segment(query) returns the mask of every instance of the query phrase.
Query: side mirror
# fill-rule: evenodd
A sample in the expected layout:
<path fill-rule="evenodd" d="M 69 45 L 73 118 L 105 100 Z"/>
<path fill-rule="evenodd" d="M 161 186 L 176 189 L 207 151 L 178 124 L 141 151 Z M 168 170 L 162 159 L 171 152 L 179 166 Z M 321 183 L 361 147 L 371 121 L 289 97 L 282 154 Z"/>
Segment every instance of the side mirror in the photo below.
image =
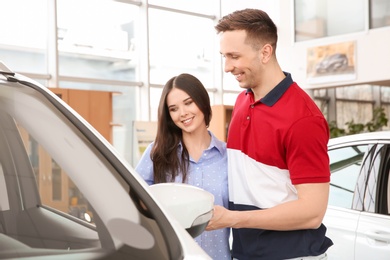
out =
<path fill-rule="evenodd" d="M 188 184 L 176 183 L 158 183 L 150 186 L 152 193 L 158 200 L 179 222 L 189 233 L 194 238 L 201 234 L 205 229 L 213 214 L 214 196 L 210 193 L 200 188 Z"/>

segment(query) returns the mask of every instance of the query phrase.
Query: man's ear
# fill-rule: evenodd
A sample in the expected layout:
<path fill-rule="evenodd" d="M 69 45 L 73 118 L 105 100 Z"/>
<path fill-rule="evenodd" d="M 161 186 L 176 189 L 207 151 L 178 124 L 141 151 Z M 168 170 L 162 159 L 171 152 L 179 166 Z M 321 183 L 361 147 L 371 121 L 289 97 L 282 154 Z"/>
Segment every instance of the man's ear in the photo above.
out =
<path fill-rule="evenodd" d="M 273 52 L 273 48 L 270 44 L 266 44 L 261 48 L 260 52 L 261 50 L 261 62 L 264 63 L 269 63 L 267 62 L 271 59 Z"/>

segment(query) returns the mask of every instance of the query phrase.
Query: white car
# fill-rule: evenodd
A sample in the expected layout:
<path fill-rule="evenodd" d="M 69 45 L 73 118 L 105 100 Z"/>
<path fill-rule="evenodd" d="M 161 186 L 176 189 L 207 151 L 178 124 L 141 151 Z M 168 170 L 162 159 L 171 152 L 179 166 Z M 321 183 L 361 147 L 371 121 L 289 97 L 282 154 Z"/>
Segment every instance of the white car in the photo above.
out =
<path fill-rule="evenodd" d="M 201 189 L 183 184 L 161 184 L 149 187 L 104 138 L 71 108 L 49 90 L 28 78 L 15 74 L 0 62 L 0 259 L 136 259 L 211 259 L 192 239 L 203 231 L 212 215 L 213 195 Z"/>
<path fill-rule="evenodd" d="M 351 135 L 331 139 L 328 146 L 329 152 L 331 173 L 331 182 L 329 204 L 324 220 L 324 224 L 327 228 L 327 236 L 333 240 L 334 245 L 328 249 L 328 259 L 346 259 L 363 260 L 370 259 L 381 260 L 390 259 L 390 180 L 389 176 L 390 170 L 390 132 L 385 131 Z"/>

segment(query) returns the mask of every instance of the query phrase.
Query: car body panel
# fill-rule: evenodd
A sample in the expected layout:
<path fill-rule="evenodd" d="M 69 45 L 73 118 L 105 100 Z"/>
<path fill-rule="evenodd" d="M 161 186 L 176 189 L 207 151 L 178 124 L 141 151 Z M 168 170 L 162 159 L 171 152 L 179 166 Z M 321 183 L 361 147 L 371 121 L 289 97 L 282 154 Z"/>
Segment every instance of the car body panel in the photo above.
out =
<path fill-rule="evenodd" d="M 383 260 L 389 259 L 390 253 L 390 216 L 386 216 L 377 214 L 363 212 L 359 220 L 359 224 L 357 229 L 356 248 L 356 259 L 369 259 L 374 257 L 374 259 Z"/>
<path fill-rule="evenodd" d="M 350 210 L 329 206 L 328 208 L 323 222 L 327 228 L 327 236 L 332 239 L 334 245 L 329 248 L 327 252 L 329 259 L 354 259 L 355 253 L 355 247 L 356 233 L 358 222 L 360 216 L 360 212 L 356 211 Z"/>

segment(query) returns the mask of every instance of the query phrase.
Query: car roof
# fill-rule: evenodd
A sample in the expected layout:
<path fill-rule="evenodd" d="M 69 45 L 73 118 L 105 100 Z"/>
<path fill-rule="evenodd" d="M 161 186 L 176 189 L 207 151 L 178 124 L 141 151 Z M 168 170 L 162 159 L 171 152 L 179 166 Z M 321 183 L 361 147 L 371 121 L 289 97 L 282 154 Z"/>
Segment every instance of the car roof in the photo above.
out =
<path fill-rule="evenodd" d="M 380 141 L 378 140 L 385 141 L 390 141 L 390 131 L 378 131 L 374 132 L 371 132 L 355 134 L 338 137 L 332 138 L 329 140 L 328 147 L 339 144 L 346 143 L 356 142 L 360 142 L 364 141 L 367 142 Z"/>

